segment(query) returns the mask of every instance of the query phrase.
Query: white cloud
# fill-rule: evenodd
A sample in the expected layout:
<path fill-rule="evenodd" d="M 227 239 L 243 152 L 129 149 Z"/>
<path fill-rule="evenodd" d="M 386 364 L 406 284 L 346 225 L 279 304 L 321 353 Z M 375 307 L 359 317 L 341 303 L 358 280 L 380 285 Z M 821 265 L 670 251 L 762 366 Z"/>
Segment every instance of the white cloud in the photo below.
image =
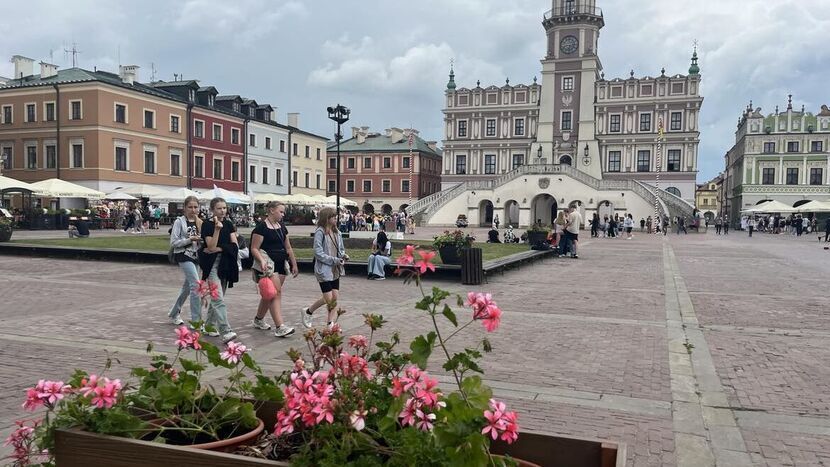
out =
<path fill-rule="evenodd" d="M 174 26 L 181 31 L 195 32 L 202 35 L 204 39 L 217 42 L 228 41 L 249 45 L 273 32 L 282 21 L 290 17 L 305 17 L 309 12 L 305 5 L 297 0 L 280 3 L 264 0 L 238 0 L 231 2 L 220 0 L 188 0 L 181 8 L 173 22 Z"/>

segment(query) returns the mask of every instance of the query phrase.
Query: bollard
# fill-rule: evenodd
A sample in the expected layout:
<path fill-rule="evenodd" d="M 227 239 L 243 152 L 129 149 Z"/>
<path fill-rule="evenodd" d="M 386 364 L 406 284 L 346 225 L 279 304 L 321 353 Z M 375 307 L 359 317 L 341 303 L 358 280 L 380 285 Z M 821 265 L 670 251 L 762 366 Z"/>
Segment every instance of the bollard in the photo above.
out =
<path fill-rule="evenodd" d="M 462 284 L 469 285 L 480 285 L 483 280 L 483 271 L 482 248 L 466 248 L 461 250 L 461 272 Z"/>

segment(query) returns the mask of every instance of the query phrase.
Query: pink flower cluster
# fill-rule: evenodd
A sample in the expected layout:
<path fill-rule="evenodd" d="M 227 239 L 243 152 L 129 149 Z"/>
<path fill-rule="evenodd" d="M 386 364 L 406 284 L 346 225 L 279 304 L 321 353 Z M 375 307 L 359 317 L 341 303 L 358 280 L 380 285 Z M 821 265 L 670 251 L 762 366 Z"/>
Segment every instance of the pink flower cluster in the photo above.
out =
<path fill-rule="evenodd" d="M 435 265 L 431 262 L 433 257 L 436 255 L 436 252 L 431 250 L 416 250 L 415 245 L 407 245 L 400 256 L 396 260 L 398 266 L 414 266 L 415 270 L 422 274 L 426 273 L 427 269 L 433 272 L 436 270 Z M 417 261 L 414 260 L 414 255 L 417 252 L 421 259 Z M 395 272 L 399 274 L 401 270 L 398 268 Z"/>
<path fill-rule="evenodd" d="M 518 431 L 517 416 L 515 412 L 511 411 L 507 411 L 505 404 L 490 398 L 490 410 L 485 410 L 483 414 L 486 420 L 487 424 L 482 430 L 482 434 L 487 435 L 489 434 L 494 441 L 500 436 L 502 440 L 511 445 L 518 437 Z"/>
<path fill-rule="evenodd" d="M 492 299 L 491 294 L 468 292 L 466 305 L 472 307 L 473 311 L 473 319 L 477 320 L 481 320 L 485 328 L 489 332 L 493 332 L 499 327 L 502 311 Z"/>
<path fill-rule="evenodd" d="M 359 351 L 368 347 L 368 339 L 364 336 L 360 335 L 356 335 L 349 338 L 349 346 L 354 349 Z"/>
<path fill-rule="evenodd" d="M 242 344 L 232 341 L 226 344 L 226 350 L 221 353 L 220 357 L 229 363 L 234 364 L 238 364 L 242 357 L 248 350 L 246 346 Z"/>
<path fill-rule="evenodd" d="M 16 461 L 14 465 L 30 465 L 31 445 L 34 440 L 34 436 L 35 428 L 39 425 L 39 421 L 33 422 L 32 426 L 27 426 L 25 421 L 16 421 L 17 427 L 4 442 L 4 446 L 12 446 L 13 450 L 12 457 Z"/>
<path fill-rule="evenodd" d="M 63 399 L 64 395 L 71 392 L 71 386 L 63 384 L 63 381 L 55 381 L 39 380 L 36 386 L 27 390 L 27 396 L 26 400 L 23 404 L 23 408 L 29 411 L 33 411 L 42 406 L 54 407 L 59 400 Z"/>
<path fill-rule="evenodd" d="M 436 416 L 435 412 L 441 408 L 446 407 L 446 403 L 440 400 L 442 393 L 437 389 L 438 379 L 430 378 L 427 373 L 414 366 L 408 366 L 404 372 L 404 376 L 393 378 L 390 392 L 395 397 L 399 397 L 404 394 L 408 394 L 409 396 L 399 416 L 402 426 L 414 426 L 423 431 L 431 431 Z"/>
<path fill-rule="evenodd" d="M 81 383 L 80 393 L 85 397 L 92 397 L 91 404 L 99 408 L 111 408 L 117 400 L 118 394 L 122 388 L 122 384 L 119 379 L 111 380 L 105 377 L 102 379 L 92 373 L 88 378 L 84 378 Z"/>
<path fill-rule="evenodd" d="M 368 363 L 365 359 L 357 355 L 351 355 L 345 352 L 342 352 L 336 361 L 334 367 L 337 372 L 347 378 L 351 378 L 357 376 L 361 376 L 367 379 L 371 378 L 371 374 L 369 370 Z"/>
<path fill-rule="evenodd" d="M 197 280 L 196 290 L 199 295 L 203 298 L 210 296 L 214 300 L 219 299 L 219 284 L 205 280 Z"/>
<path fill-rule="evenodd" d="M 325 422 L 330 424 L 334 422 L 334 402 L 330 398 L 334 392 L 334 386 L 331 381 L 331 373 L 324 371 L 319 371 L 311 374 L 305 369 L 292 372 L 290 384 L 284 389 L 285 401 L 283 408 L 277 414 L 277 421 L 275 429 L 275 436 L 279 436 L 293 432 L 296 420 L 308 428 Z"/>
<path fill-rule="evenodd" d="M 175 342 L 179 349 L 192 348 L 196 350 L 202 349 L 198 341 L 200 337 L 200 333 L 196 331 L 190 331 L 186 326 L 181 326 L 176 329 L 177 338 Z"/>

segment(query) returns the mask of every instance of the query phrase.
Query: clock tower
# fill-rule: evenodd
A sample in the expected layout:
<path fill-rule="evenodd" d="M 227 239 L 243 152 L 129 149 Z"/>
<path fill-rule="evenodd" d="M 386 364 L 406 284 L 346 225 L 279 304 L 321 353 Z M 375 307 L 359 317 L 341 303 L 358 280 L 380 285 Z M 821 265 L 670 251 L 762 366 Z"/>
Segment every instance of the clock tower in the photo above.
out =
<path fill-rule="evenodd" d="M 547 35 L 547 52 L 542 62 L 542 87 L 537 135 L 537 140 L 531 151 L 534 163 L 570 165 L 597 178 L 602 177 L 595 123 L 595 83 L 599 79 L 602 66 L 597 54 L 599 31 L 605 25 L 601 10 L 596 7 L 596 0 L 552 0 L 552 9 L 545 14 L 542 23 Z"/>

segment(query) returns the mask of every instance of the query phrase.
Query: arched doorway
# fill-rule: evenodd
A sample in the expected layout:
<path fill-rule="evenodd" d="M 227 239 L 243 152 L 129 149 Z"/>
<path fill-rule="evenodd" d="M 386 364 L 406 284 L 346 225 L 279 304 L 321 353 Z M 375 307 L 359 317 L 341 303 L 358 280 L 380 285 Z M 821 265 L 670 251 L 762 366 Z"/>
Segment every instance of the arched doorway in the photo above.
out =
<path fill-rule="evenodd" d="M 492 225 L 493 221 L 493 203 L 488 200 L 484 200 L 479 203 L 479 225 L 483 227 L 488 227 Z"/>
<path fill-rule="evenodd" d="M 384 204 L 381 208 L 382 213 L 385 215 L 391 215 L 392 213 L 392 206 L 388 204 Z"/>
<path fill-rule="evenodd" d="M 568 206 L 570 208 L 576 209 L 582 217 L 582 222 L 587 224 L 587 220 L 585 212 L 585 207 L 583 202 L 579 200 L 574 200 L 569 203 Z"/>
<path fill-rule="evenodd" d="M 556 216 L 558 208 L 557 202 L 555 198 L 549 194 L 540 194 L 533 198 L 531 202 L 531 224 L 535 224 L 537 222 L 541 222 L 542 225 L 551 225 Z"/>
<path fill-rule="evenodd" d="M 406 209 L 409 205 L 405 203 L 405 204 L 400 205 L 399 210 L 399 212 L 402 212 L 406 210 Z"/>
<path fill-rule="evenodd" d="M 714 217 L 715 219 L 715 215 L 712 211 L 708 211 L 704 213 L 704 217 L 708 224 L 709 223 L 713 223 Z"/>
<path fill-rule="evenodd" d="M 614 206 L 612 202 L 605 200 L 607 201 L 601 201 L 598 205 L 597 209 L 600 220 L 604 220 L 605 217 L 612 218 L 614 213 Z"/>
<path fill-rule="evenodd" d="M 517 227 L 519 223 L 519 215 L 520 209 L 517 201 L 513 200 L 510 200 L 505 203 L 504 208 L 504 224 L 513 226 Z"/>
<path fill-rule="evenodd" d="M 679 189 L 675 187 L 667 187 L 665 190 L 665 191 L 674 195 L 678 197 L 681 197 L 681 193 Z"/>
<path fill-rule="evenodd" d="M 363 206 L 363 212 L 368 215 L 374 214 L 375 209 L 373 205 L 370 203 L 365 203 Z"/>
<path fill-rule="evenodd" d="M 572 164 L 572 160 L 571 156 L 567 155 L 564 155 L 560 157 L 559 163 L 562 165 L 566 165 L 571 166 Z"/>

